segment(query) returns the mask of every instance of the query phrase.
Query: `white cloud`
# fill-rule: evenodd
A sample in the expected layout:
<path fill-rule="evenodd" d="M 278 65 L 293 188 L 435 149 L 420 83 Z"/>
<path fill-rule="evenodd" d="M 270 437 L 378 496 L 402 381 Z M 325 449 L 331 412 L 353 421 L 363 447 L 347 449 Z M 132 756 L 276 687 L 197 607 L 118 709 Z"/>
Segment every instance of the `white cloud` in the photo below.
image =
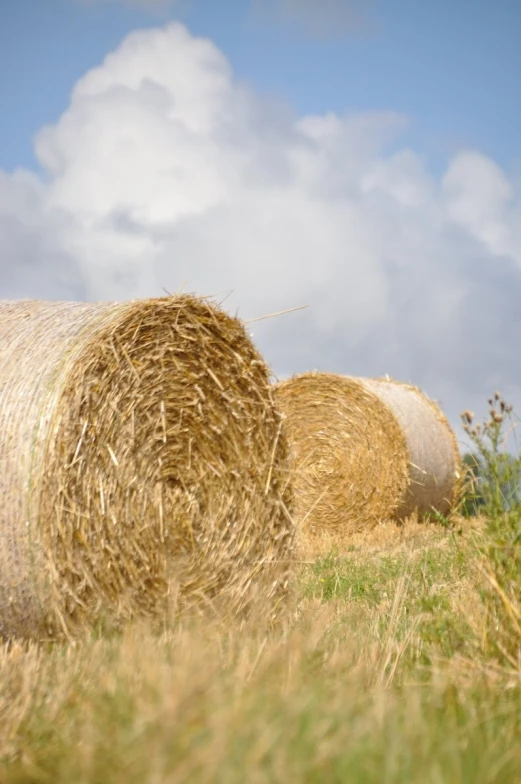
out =
<path fill-rule="evenodd" d="M 41 131 L 35 149 L 46 174 L 44 181 L 24 172 L 0 177 L 0 296 L 76 297 L 94 299 L 158 295 L 183 285 L 202 294 L 233 292 L 226 305 L 247 318 L 306 303 L 309 310 L 254 325 L 255 338 L 280 374 L 316 367 L 357 374 L 390 374 L 422 385 L 455 416 L 467 404 L 478 408 L 495 386 L 515 396 L 521 392 L 518 352 L 521 339 L 521 213 L 519 195 L 500 167 L 478 152 L 463 152 L 450 161 L 441 182 L 431 176 L 421 158 L 411 149 L 387 154 L 389 140 L 397 140 L 406 120 L 390 113 L 354 116 L 293 117 L 289 108 L 270 105 L 235 81 L 225 57 L 210 41 L 194 38 L 178 23 L 162 29 L 132 33 L 102 65 L 86 74 L 75 87 L 69 108 L 56 124 Z"/>
<path fill-rule="evenodd" d="M 519 246 L 513 234 L 516 225 L 506 219 L 509 208 L 514 198 L 514 190 L 503 172 L 494 162 L 475 152 L 468 152 L 460 155 L 450 168 L 444 178 L 443 186 L 449 212 L 454 221 L 474 234 L 496 254 L 517 255 Z"/>

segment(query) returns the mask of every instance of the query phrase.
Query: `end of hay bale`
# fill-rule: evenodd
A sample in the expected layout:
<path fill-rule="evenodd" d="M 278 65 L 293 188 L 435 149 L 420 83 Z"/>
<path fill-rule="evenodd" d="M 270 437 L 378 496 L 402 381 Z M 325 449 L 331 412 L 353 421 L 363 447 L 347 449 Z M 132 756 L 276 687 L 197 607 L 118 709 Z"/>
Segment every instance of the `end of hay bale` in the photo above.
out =
<path fill-rule="evenodd" d="M 407 458 L 404 438 L 400 428 L 386 406 L 358 380 L 334 374 L 313 372 L 299 375 L 278 384 L 275 389 L 276 404 L 284 414 L 285 431 L 290 445 L 295 493 L 296 523 L 302 533 L 317 537 L 333 534 L 340 538 L 370 527 L 393 516 L 407 487 Z"/>
<path fill-rule="evenodd" d="M 4 501 L 0 516 L 0 611 L 4 634 L 35 637 L 71 635 L 103 617 L 116 624 L 138 615 L 161 616 L 171 600 L 174 585 L 180 603 L 228 595 L 238 609 L 260 570 L 285 559 L 292 546 L 291 502 L 287 471 L 287 446 L 273 402 L 268 370 L 240 322 L 209 302 L 187 295 L 119 304 L 51 303 L 38 302 L 0 303 L 0 487 Z M 286 578 L 280 569 L 272 582 L 280 587 Z"/>

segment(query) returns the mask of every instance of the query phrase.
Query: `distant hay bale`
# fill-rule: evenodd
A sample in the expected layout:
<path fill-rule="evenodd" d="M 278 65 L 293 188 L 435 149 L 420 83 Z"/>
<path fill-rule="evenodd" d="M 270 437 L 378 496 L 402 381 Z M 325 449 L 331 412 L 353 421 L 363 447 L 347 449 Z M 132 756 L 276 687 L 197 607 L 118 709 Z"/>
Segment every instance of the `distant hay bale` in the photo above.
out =
<path fill-rule="evenodd" d="M 293 539 L 288 509 L 287 449 L 279 415 L 274 409 L 268 369 L 240 323 L 209 302 L 187 295 L 117 304 L 57 303 L 30 301 L 0 302 L 0 628 L 3 636 L 40 637 L 70 635 L 102 618 L 117 623 L 134 616 L 162 614 L 171 599 L 187 601 L 200 596 L 205 602 L 226 594 L 238 605 L 262 565 L 286 559 Z M 285 577 L 277 571 L 276 583 Z"/>
<path fill-rule="evenodd" d="M 290 446 L 294 479 L 296 524 L 310 535 L 347 535 L 368 529 L 383 521 L 404 519 L 415 511 L 420 517 L 433 510 L 446 515 L 454 502 L 460 468 L 460 461 L 456 438 L 440 409 L 416 388 L 390 380 L 355 378 L 325 373 L 306 373 L 277 384 L 275 388 L 276 404 L 285 417 L 285 430 Z"/>

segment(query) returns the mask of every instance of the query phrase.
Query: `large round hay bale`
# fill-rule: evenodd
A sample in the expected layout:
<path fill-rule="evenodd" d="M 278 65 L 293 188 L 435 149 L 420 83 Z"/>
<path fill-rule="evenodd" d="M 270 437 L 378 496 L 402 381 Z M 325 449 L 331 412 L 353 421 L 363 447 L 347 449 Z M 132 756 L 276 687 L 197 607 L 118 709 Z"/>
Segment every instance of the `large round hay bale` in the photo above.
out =
<path fill-rule="evenodd" d="M 268 369 L 239 322 L 208 301 L 185 295 L 119 304 L 52 303 L 36 301 L 0 302 L 0 630 L 4 636 L 55 636 L 72 634 L 102 618 L 115 623 L 138 614 L 162 614 L 169 601 L 201 597 L 206 601 L 225 594 L 240 603 L 254 575 L 268 562 L 286 558 L 293 535 L 286 506 L 289 501 L 286 442 L 281 432 L 281 417 L 274 409 Z"/>
<path fill-rule="evenodd" d="M 415 511 L 421 516 L 434 510 L 446 515 L 453 503 L 459 471 L 459 457 L 456 439 L 440 409 L 416 388 L 389 380 L 352 378 L 334 374 L 313 372 L 300 375 L 275 385 L 275 401 L 285 418 L 285 431 L 290 445 L 295 495 L 295 514 L 297 525 L 312 535 L 323 534 L 348 535 L 372 527 L 379 522 L 403 519 Z"/>

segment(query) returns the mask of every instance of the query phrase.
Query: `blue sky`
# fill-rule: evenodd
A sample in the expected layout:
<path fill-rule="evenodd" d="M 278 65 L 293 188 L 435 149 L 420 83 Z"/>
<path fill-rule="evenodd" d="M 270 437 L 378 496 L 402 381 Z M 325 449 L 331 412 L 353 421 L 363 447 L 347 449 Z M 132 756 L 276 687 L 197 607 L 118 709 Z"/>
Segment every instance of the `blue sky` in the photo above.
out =
<path fill-rule="evenodd" d="M 348 30 L 332 22 L 329 35 L 314 36 L 293 17 L 262 13 L 263 0 L 253 3 L 243 0 L 184 0 L 165 12 L 139 10 L 124 2 L 81 2 L 73 0 L 17 0 L 0 4 L 0 93 L 3 117 L 0 127 L 0 166 L 10 171 L 17 166 L 36 166 L 32 148 L 33 135 L 42 125 L 56 121 L 67 105 L 73 85 L 84 72 L 96 65 L 133 29 L 157 25 L 167 19 L 180 17 L 195 35 L 209 36 L 230 60 L 236 77 L 252 84 L 257 90 L 290 103 L 298 114 L 376 110 L 391 110 L 406 114 L 412 122 L 403 140 L 425 155 L 433 171 L 440 170 L 446 158 L 461 147 L 477 148 L 517 175 L 521 173 L 521 101 L 517 95 L 521 68 L 521 5 L 518 0 L 473 0 L 440 0 L 431 3 L 414 0 L 377 0 L 367 7 L 367 23 L 359 30 Z"/>

